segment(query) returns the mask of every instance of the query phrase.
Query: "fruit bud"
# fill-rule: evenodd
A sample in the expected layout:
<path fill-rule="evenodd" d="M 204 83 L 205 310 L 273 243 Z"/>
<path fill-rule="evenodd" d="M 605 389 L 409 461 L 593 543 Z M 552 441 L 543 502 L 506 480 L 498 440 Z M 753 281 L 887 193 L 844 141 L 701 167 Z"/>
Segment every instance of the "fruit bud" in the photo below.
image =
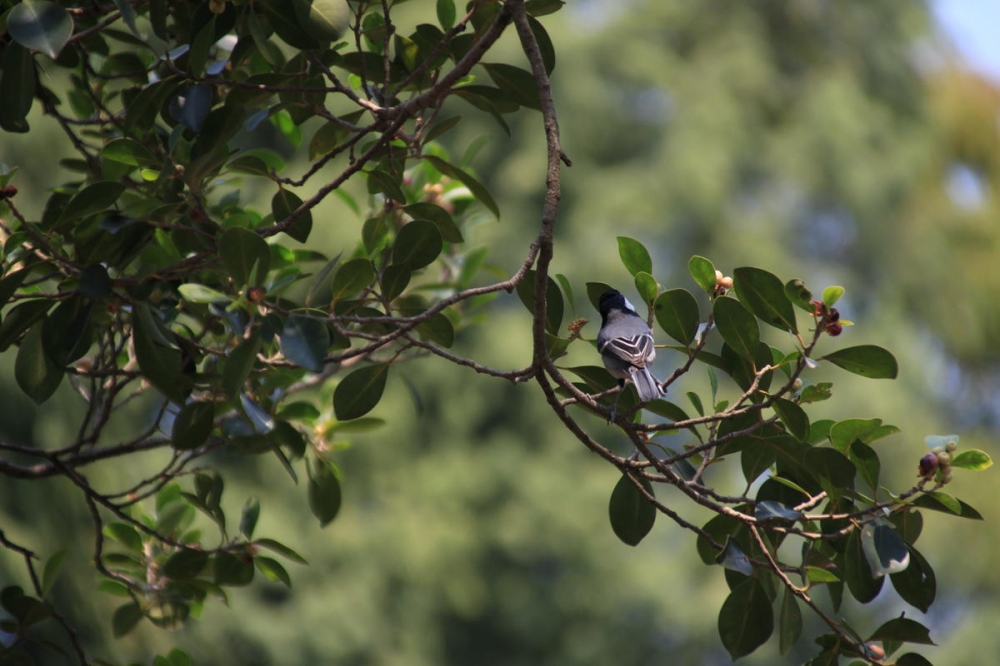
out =
<path fill-rule="evenodd" d="M 940 465 L 945 466 L 951 463 L 951 456 L 947 452 L 936 453 L 936 457 Z"/>
<path fill-rule="evenodd" d="M 945 450 L 949 453 L 951 453 L 955 451 L 958 447 L 957 442 L 953 441 L 949 441 L 946 445 Z"/>
<path fill-rule="evenodd" d="M 842 333 L 843 329 L 843 325 L 839 323 L 835 322 L 831 322 L 826 325 L 826 332 L 832 337 L 837 337 Z"/>
<path fill-rule="evenodd" d="M 932 453 L 928 453 L 920 459 L 918 467 L 918 476 L 928 478 L 932 476 L 936 471 L 938 469 L 939 463 L 938 457 Z"/>

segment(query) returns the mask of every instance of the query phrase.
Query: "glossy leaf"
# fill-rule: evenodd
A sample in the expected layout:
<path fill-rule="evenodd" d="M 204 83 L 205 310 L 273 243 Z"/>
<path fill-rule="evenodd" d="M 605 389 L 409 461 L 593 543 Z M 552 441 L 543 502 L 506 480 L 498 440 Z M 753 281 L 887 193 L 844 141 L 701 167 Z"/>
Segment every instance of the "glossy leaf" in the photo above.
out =
<path fill-rule="evenodd" d="M 386 300 L 390 302 L 400 296 L 410 281 L 412 272 L 408 264 L 389 265 L 383 272 L 380 282 L 383 296 Z"/>
<path fill-rule="evenodd" d="M 171 432 L 172 446 L 178 450 L 191 450 L 199 447 L 206 442 L 214 427 L 214 405 L 210 402 L 192 402 L 183 406 L 175 418 Z"/>
<path fill-rule="evenodd" d="M 975 520 L 984 520 L 983 516 L 975 509 L 963 501 L 949 494 L 939 491 L 936 491 L 921 495 L 912 503 L 916 506 Z"/>
<path fill-rule="evenodd" d="M 842 296 L 845 292 L 844 288 L 840 286 L 829 286 L 822 291 L 822 301 L 828 308 L 833 306 Z"/>
<path fill-rule="evenodd" d="M 537 84 L 532 74 L 524 69 L 505 63 L 481 63 L 490 77 L 500 90 L 521 106 L 541 111 L 541 105 L 538 93 Z"/>
<path fill-rule="evenodd" d="M 436 13 L 440 25 L 443 29 L 448 30 L 454 26 L 456 17 L 456 10 L 454 0 L 436 0 Z"/>
<path fill-rule="evenodd" d="M 298 23 L 310 36 L 324 43 L 339 39 L 347 27 L 351 12 L 345 0 L 291 0 Z"/>
<path fill-rule="evenodd" d="M 342 502 L 342 493 L 340 483 L 339 472 L 333 464 L 321 459 L 315 459 L 309 473 L 308 499 L 310 508 L 313 514 L 319 521 L 322 528 L 327 525 L 338 515 Z"/>
<path fill-rule="evenodd" d="M 818 359 L 828 361 L 850 372 L 869 378 L 884 378 L 895 379 L 898 373 L 898 365 L 896 359 L 887 349 L 874 345 L 862 345 L 839 350 L 826 355 Z"/>
<path fill-rule="evenodd" d="M 783 331 L 798 332 L 793 306 L 786 296 L 784 286 L 778 277 L 764 270 L 752 267 L 735 268 L 733 275 L 735 290 L 741 303 L 762 321 Z"/>
<path fill-rule="evenodd" d="M 482 204 L 487 207 L 499 220 L 500 214 L 499 208 L 489 191 L 476 179 L 470 174 L 450 164 L 441 158 L 431 155 L 425 155 L 425 159 L 436 169 L 441 173 L 462 182 Z"/>
<path fill-rule="evenodd" d="M 243 506 L 239 528 L 241 534 L 248 540 L 252 540 L 253 535 L 260 515 L 260 504 L 259 499 L 251 496 Z"/>
<path fill-rule="evenodd" d="M 795 594 L 786 587 L 783 592 L 779 620 L 779 653 L 783 656 L 788 654 L 801 635 L 803 624 L 801 611 Z"/>
<path fill-rule="evenodd" d="M 247 555 L 239 555 L 226 551 L 215 554 L 213 565 L 213 574 L 216 585 L 225 586 L 244 586 L 252 582 L 255 570 L 253 559 Z"/>
<path fill-rule="evenodd" d="M 404 211 L 415 220 L 428 220 L 435 224 L 444 241 L 452 243 L 460 243 L 464 240 L 460 230 L 449 212 L 440 206 L 429 202 L 418 202 L 405 206 Z"/>
<path fill-rule="evenodd" d="M 801 279 L 796 278 L 785 283 L 784 287 L 785 295 L 792 304 L 799 307 L 812 315 L 816 309 L 812 302 L 812 294 Z"/>
<path fill-rule="evenodd" d="M 634 277 L 641 272 L 652 274 L 652 261 L 649 252 L 642 243 L 634 239 L 620 235 L 617 239 L 619 255 L 623 265 L 629 272 Z"/>
<path fill-rule="evenodd" d="M 15 380 L 20 388 L 27 395 L 37 404 L 45 402 L 55 392 L 62 380 L 65 370 L 54 363 L 44 349 L 42 337 L 44 323 L 40 322 L 34 325 L 22 341 L 16 357 L 14 369 Z"/>
<path fill-rule="evenodd" d="M 745 359 L 752 361 L 760 343 L 760 331 L 756 318 L 739 302 L 731 298 L 723 297 L 715 300 L 713 307 L 713 314 L 718 331 L 729 346 Z"/>
<path fill-rule="evenodd" d="M 700 314 L 697 302 L 694 297 L 686 289 L 670 289 L 660 294 L 653 303 L 653 308 L 656 320 L 660 327 L 665 333 L 688 348 L 694 341 L 700 318 Z"/>
<path fill-rule="evenodd" d="M 132 551 L 137 554 L 142 552 L 143 546 L 143 542 L 136 529 L 132 526 L 126 523 L 118 521 L 112 521 L 105 524 L 101 531 L 103 535 L 116 541 L 128 550 Z"/>
<path fill-rule="evenodd" d="M 936 645 L 930 637 L 928 628 L 916 621 L 905 617 L 900 617 L 889 621 L 880 626 L 867 640 L 872 641 L 887 641 L 912 643 L 928 645 Z"/>
<path fill-rule="evenodd" d="M 257 354 L 260 348 L 260 334 L 255 330 L 245 339 L 240 342 L 227 356 L 222 369 L 222 387 L 227 399 L 234 400 L 242 392 L 246 381 L 256 362 Z"/>
<path fill-rule="evenodd" d="M 183 403 L 193 387 L 192 379 L 181 372 L 182 357 L 181 352 L 170 344 L 168 336 L 147 306 L 139 305 L 135 311 L 132 324 L 132 335 L 136 358 L 141 371 L 154 387 L 176 403 Z"/>
<path fill-rule="evenodd" d="M 695 255 L 689 260 L 688 267 L 689 272 L 696 283 L 707 293 L 711 295 L 714 293 L 716 285 L 716 270 L 713 263 L 709 260 L 701 256 Z"/>
<path fill-rule="evenodd" d="M 719 554 L 715 561 L 725 568 L 747 576 L 753 576 L 753 566 L 745 552 L 732 537 L 727 537 L 723 550 Z"/>
<path fill-rule="evenodd" d="M 808 439 L 810 428 L 808 415 L 797 403 L 781 398 L 775 400 L 772 406 L 784 425 L 787 431 L 797 439 L 804 442 Z"/>
<path fill-rule="evenodd" d="M 280 189 L 272 198 L 271 203 L 272 214 L 276 223 L 285 223 L 292 214 L 303 205 L 303 201 L 292 190 Z M 306 243 L 312 230 L 313 222 L 311 210 L 306 210 L 287 226 L 285 232 L 293 239 L 301 243 Z"/>
<path fill-rule="evenodd" d="M 860 441 L 856 441 L 848 454 L 850 459 L 855 466 L 859 475 L 873 492 L 877 491 L 879 487 L 879 479 L 881 471 L 881 464 L 878 455 L 872 448 Z"/>
<path fill-rule="evenodd" d="M 829 431 L 829 436 L 832 446 L 845 455 L 849 454 L 854 441 L 867 441 L 869 437 L 877 431 L 882 424 L 882 419 L 858 419 L 854 418 L 839 421 L 832 425 Z"/>
<path fill-rule="evenodd" d="M 11 37 L 24 47 L 42 52 L 54 60 L 59 54 L 72 35 L 73 31 L 73 21 L 66 9 L 56 3 L 45 0 L 26 0 L 14 6 L 7 16 L 6 27 Z"/>
<path fill-rule="evenodd" d="M 649 532 L 652 528 L 656 518 L 656 509 L 640 492 L 624 474 L 617 483 L 611 495 L 609 503 L 609 516 L 612 528 L 617 537 L 627 545 L 636 546 Z M 640 483 L 647 492 L 652 494 L 652 487 L 646 479 L 639 479 Z"/>
<path fill-rule="evenodd" d="M 904 571 L 890 575 L 890 579 L 895 590 L 905 602 L 926 613 L 936 597 L 936 577 L 932 567 L 916 548 L 909 547 L 910 564 Z"/>
<path fill-rule="evenodd" d="M 718 628 L 723 645 L 734 660 L 752 653 L 769 639 L 774 630 L 774 619 L 770 599 L 758 578 L 750 578 L 735 587 L 722 605 L 718 619 Z"/>
<path fill-rule="evenodd" d="M 950 464 L 952 467 L 980 471 L 990 468 L 993 464 L 991 457 L 983 451 L 975 449 L 968 449 L 953 455 Z"/>
<path fill-rule="evenodd" d="M 36 85 L 35 63 L 28 49 L 18 44 L 11 43 L 5 47 L 2 56 L 2 76 L 0 76 L 0 98 L 3 102 L 0 106 L 0 128 L 9 132 L 24 133 L 30 130 L 26 119 L 33 102 Z"/>
<path fill-rule="evenodd" d="M 193 283 L 187 283 L 179 286 L 178 291 L 185 300 L 192 303 L 205 304 L 229 302 L 233 299 L 229 296 L 204 285 Z"/>
<path fill-rule="evenodd" d="M 262 285 L 270 267 L 270 251 L 267 243 L 257 234 L 247 229 L 239 227 L 234 227 L 224 231 L 219 240 L 219 255 L 229 275 L 238 286 L 244 285 L 257 286 Z M 254 282 L 250 282 L 252 276 Z"/>
<path fill-rule="evenodd" d="M 640 272 L 635 275 L 634 279 L 636 290 L 640 296 L 641 300 L 649 306 L 654 302 L 658 294 L 658 284 L 654 277 L 648 273 L 644 272 Z"/>
<path fill-rule="evenodd" d="M 333 397 L 334 412 L 336 417 L 339 421 L 346 421 L 364 416 L 378 404 L 382 397 L 388 376 L 389 364 L 385 363 L 378 363 L 360 367 L 343 378 L 336 387 Z"/>
<path fill-rule="evenodd" d="M 424 220 L 413 220 L 402 227 L 397 235 L 392 254 L 394 264 L 406 264 L 413 270 L 417 270 L 430 264 L 440 255 L 443 248 L 443 240 L 437 227 L 434 223 Z"/>
<path fill-rule="evenodd" d="M 321 321 L 313 317 L 293 313 L 287 318 L 279 335 L 281 353 L 290 361 L 312 372 L 321 373 L 325 365 L 326 352 L 330 345 L 330 336 L 326 325 Z"/>
<path fill-rule="evenodd" d="M 853 596 L 861 603 L 867 603 L 873 600 L 878 594 L 884 583 L 884 577 L 875 577 L 862 548 L 861 538 L 857 530 L 853 530 L 848 537 L 843 559 L 844 565 L 843 576 Z"/>
<path fill-rule="evenodd" d="M 125 190 L 125 186 L 121 183 L 108 181 L 98 181 L 88 185 L 73 195 L 62 214 L 61 221 L 66 221 L 80 219 L 95 213 L 103 211 L 114 205 Z"/>
<path fill-rule="evenodd" d="M 376 275 L 371 261 L 363 258 L 356 258 L 343 263 L 335 274 L 330 288 L 331 292 L 330 297 L 331 301 L 337 301 L 354 295 L 371 285 L 375 281 Z"/>

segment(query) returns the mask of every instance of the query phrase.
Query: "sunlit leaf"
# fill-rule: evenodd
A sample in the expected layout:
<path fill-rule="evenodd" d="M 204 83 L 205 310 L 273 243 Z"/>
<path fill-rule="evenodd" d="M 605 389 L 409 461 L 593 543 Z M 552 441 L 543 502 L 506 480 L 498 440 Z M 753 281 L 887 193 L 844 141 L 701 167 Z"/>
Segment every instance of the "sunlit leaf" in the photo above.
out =
<path fill-rule="evenodd" d="M 874 345 L 861 345 L 842 349 L 823 356 L 818 360 L 826 360 L 850 372 L 869 378 L 885 378 L 894 379 L 898 373 L 898 364 L 892 353 L 881 347 Z"/>
<path fill-rule="evenodd" d="M 6 28 L 12 38 L 24 47 L 42 52 L 55 59 L 73 34 L 73 21 L 68 11 L 57 3 L 44 0 L 27 0 L 15 5 L 7 15 Z"/>
<path fill-rule="evenodd" d="M 649 252 L 641 242 L 631 238 L 620 235 L 617 239 L 619 253 L 622 263 L 634 278 L 640 271 L 648 274 L 652 274 L 652 261 Z"/>

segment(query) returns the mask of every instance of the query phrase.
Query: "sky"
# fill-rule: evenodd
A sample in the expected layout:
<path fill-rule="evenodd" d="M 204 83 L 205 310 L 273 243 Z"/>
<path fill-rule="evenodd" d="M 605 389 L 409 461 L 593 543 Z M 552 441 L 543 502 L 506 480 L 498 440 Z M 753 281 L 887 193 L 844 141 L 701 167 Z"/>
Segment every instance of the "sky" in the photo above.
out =
<path fill-rule="evenodd" d="M 932 5 L 935 14 L 957 49 L 972 67 L 1000 83 L 1000 0 L 933 0 Z"/>

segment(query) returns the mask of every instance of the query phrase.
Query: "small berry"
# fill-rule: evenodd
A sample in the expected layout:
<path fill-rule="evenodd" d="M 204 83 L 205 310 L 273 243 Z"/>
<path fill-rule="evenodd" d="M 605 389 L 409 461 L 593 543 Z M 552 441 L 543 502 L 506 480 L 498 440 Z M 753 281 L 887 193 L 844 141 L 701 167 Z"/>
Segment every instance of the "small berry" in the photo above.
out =
<path fill-rule="evenodd" d="M 800 378 L 796 378 L 792 384 L 792 390 L 795 392 L 799 391 L 803 388 L 804 384 L 803 380 Z"/>
<path fill-rule="evenodd" d="M 946 446 L 945 449 L 948 453 L 951 453 L 955 451 L 958 447 L 957 442 L 953 441 L 949 441 Z"/>
<path fill-rule="evenodd" d="M 832 322 L 827 324 L 825 328 L 828 335 L 832 337 L 836 337 L 840 335 L 843 331 L 843 325 L 836 322 Z"/>
<path fill-rule="evenodd" d="M 944 450 L 942 447 L 938 446 L 939 447 L 935 447 L 930 451 L 935 454 L 939 454 L 944 452 Z"/>
<path fill-rule="evenodd" d="M 868 658 L 876 660 L 882 660 L 885 656 L 885 650 L 879 645 L 872 643 L 870 643 L 865 645 Z"/>
<path fill-rule="evenodd" d="M 722 279 L 719 283 L 722 287 L 728 290 L 732 288 L 734 283 L 732 277 L 727 276 L 722 278 Z"/>
<path fill-rule="evenodd" d="M 840 318 L 840 312 L 835 308 L 830 308 L 829 310 L 828 321 L 833 322 L 838 322 Z"/>
<path fill-rule="evenodd" d="M 930 478 L 936 471 L 939 465 L 938 457 L 932 453 L 928 453 L 920 459 L 918 467 L 918 476 L 926 478 Z"/>
<path fill-rule="evenodd" d="M 247 294 L 247 300 L 251 303 L 257 304 L 262 301 L 266 293 L 264 288 L 257 286 L 248 289 Z"/>
<path fill-rule="evenodd" d="M 945 466 L 950 464 L 951 458 L 950 454 L 944 452 L 936 453 L 936 457 L 940 465 Z"/>

